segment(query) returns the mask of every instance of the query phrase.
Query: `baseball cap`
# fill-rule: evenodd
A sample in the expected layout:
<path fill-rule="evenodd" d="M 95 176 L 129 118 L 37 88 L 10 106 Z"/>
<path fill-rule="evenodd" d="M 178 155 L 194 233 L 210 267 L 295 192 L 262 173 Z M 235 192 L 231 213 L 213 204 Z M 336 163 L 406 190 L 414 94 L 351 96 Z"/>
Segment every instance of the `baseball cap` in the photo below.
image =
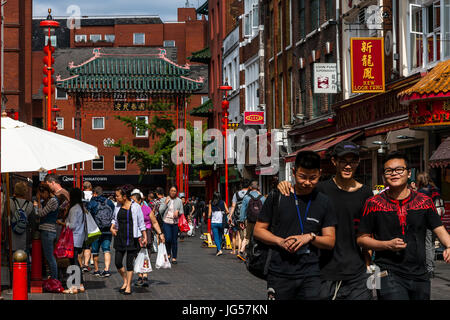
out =
<path fill-rule="evenodd" d="M 346 156 L 344 155 L 352 154 L 358 157 L 359 157 L 359 154 L 360 146 L 350 141 L 342 141 L 335 146 L 332 153 L 332 156 L 339 157 Z"/>

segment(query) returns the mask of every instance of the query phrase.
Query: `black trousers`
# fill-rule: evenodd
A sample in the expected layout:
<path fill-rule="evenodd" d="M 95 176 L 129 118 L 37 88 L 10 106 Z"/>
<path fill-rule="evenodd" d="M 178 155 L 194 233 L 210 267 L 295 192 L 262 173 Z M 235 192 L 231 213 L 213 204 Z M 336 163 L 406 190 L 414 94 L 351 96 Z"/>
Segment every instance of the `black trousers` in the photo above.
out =
<path fill-rule="evenodd" d="M 84 249 L 80 248 L 74 247 L 74 257 L 71 259 L 70 260 L 71 265 L 75 265 L 79 267 L 81 271 L 81 267 L 79 264 L 78 257 L 78 255 L 82 254 L 83 250 Z M 83 284 L 84 286 L 83 272 L 80 272 L 80 284 Z M 82 262 L 84 258 L 83 256 L 82 260 Z"/>
<path fill-rule="evenodd" d="M 377 291 L 378 299 L 381 300 L 430 300 L 431 284 L 430 280 L 413 280 L 404 278 L 393 273 L 388 271 L 388 276 L 381 278 L 380 287 Z"/>
<path fill-rule="evenodd" d="M 123 268 L 123 259 L 126 253 L 126 270 L 129 271 L 133 271 L 134 269 L 134 261 L 137 256 L 139 250 L 128 250 L 124 251 L 116 250 L 115 253 L 115 263 L 117 270 Z"/>
<path fill-rule="evenodd" d="M 347 280 L 338 281 L 330 280 L 322 280 L 321 284 L 320 295 L 320 300 L 333 300 L 334 296 L 336 300 L 373 300 L 372 291 L 368 288 L 367 283 L 370 274 L 366 273 L 363 273 L 353 279 Z"/>
<path fill-rule="evenodd" d="M 285 278 L 279 277 L 269 273 L 267 279 L 267 286 L 269 295 L 272 293 L 274 296 L 275 300 L 319 300 L 320 282 L 320 276 L 315 276 L 299 278 L 295 279 Z"/>

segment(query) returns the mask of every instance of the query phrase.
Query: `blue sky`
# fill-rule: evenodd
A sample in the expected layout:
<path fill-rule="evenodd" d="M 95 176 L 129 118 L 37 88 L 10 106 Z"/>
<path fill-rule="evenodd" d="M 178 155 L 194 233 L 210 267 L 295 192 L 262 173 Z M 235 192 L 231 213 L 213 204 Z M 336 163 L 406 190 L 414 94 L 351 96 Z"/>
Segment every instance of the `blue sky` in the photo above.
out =
<path fill-rule="evenodd" d="M 82 16 L 86 15 L 91 16 L 102 15 L 159 15 L 163 21 L 177 21 L 177 8 L 185 6 L 187 0 L 105 0 L 101 1 L 89 0 L 33 0 L 33 16 L 46 16 L 48 8 L 52 8 L 52 15 L 57 16 L 69 16 L 72 14 L 66 10 L 72 5 L 79 6 Z M 189 0 L 191 7 L 197 7 L 205 2 L 205 0 Z"/>

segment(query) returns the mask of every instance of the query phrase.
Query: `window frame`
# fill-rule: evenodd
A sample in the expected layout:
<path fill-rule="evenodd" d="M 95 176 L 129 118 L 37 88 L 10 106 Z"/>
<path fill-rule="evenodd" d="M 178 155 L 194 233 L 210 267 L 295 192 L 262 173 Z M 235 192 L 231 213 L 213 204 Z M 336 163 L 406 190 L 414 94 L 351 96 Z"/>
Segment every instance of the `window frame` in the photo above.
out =
<path fill-rule="evenodd" d="M 145 45 L 146 41 L 145 33 L 133 33 L 133 45 Z M 136 35 L 143 35 L 143 43 L 136 43 Z"/>
<path fill-rule="evenodd" d="M 74 42 L 77 43 L 83 42 L 87 42 L 87 35 L 85 34 L 76 34 L 74 38 Z M 79 39 L 79 37 L 81 37 L 85 40 L 78 40 L 77 41 L 77 37 Z"/>
<path fill-rule="evenodd" d="M 57 130 L 64 130 L 64 117 L 55 117 L 55 121 L 57 122 Z M 58 121 L 61 120 L 61 123 Z M 59 125 L 62 124 L 62 126 Z"/>
<path fill-rule="evenodd" d="M 102 41 L 102 34 L 90 34 L 89 37 L 89 41 L 95 43 L 101 41 Z M 99 39 L 95 41 L 91 38 L 94 36 L 99 36 Z"/>
<path fill-rule="evenodd" d="M 117 171 L 126 171 L 127 169 L 127 156 L 125 155 L 119 156 L 121 155 L 115 155 L 114 158 L 114 170 Z M 116 167 L 116 163 L 119 162 L 115 159 L 118 157 L 124 157 L 124 161 L 125 167 L 124 169 L 119 169 Z M 121 159 L 120 163 L 122 161 Z"/>
<path fill-rule="evenodd" d="M 107 42 L 114 43 L 115 41 L 115 34 L 105 34 L 104 36 L 104 40 Z M 107 37 L 112 37 L 112 41 L 108 40 Z"/>
<path fill-rule="evenodd" d="M 145 135 L 138 135 L 138 131 L 136 127 L 135 137 L 138 138 L 148 138 L 149 136 L 149 132 L 148 128 L 145 132 Z M 145 121 L 147 125 L 149 122 L 149 117 L 144 115 L 145 116 L 136 116 L 136 121 L 138 121 L 138 118 L 145 118 Z"/>
<path fill-rule="evenodd" d="M 92 130 L 105 130 L 106 125 L 105 122 L 105 117 L 92 117 Z M 95 125 L 95 119 L 102 119 L 103 121 L 103 127 L 101 128 L 95 128 L 94 123 Z"/>
<path fill-rule="evenodd" d="M 51 44 L 53 47 L 57 48 L 57 36 L 55 35 L 51 35 L 50 40 L 51 38 Z M 48 42 L 48 35 L 45 35 L 44 44 L 44 46 L 47 46 Z"/>
<path fill-rule="evenodd" d="M 61 90 L 62 91 L 66 92 L 65 93 L 65 97 L 64 98 L 60 97 L 58 97 L 58 93 L 60 90 L 60 88 L 59 90 L 56 86 L 55 89 L 55 100 L 68 100 L 68 95 L 66 91 L 65 90 Z"/>
<path fill-rule="evenodd" d="M 84 162 L 79 162 L 82 164 L 80 170 L 80 171 L 84 171 L 85 169 Z M 71 166 L 73 171 L 74 169 L 75 171 L 75 165 L 77 164 L 72 164 Z"/>
<path fill-rule="evenodd" d="M 163 47 L 169 47 L 171 48 L 176 47 L 176 41 L 174 40 L 164 40 L 163 43 Z M 167 45 L 168 42 L 173 42 L 173 45 Z"/>
<path fill-rule="evenodd" d="M 99 159 L 95 159 L 91 160 L 91 170 L 94 171 L 102 171 L 106 170 L 104 168 L 104 157 L 103 155 L 99 155 Z M 94 166 L 94 161 L 99 161 L 101 158 L 102 164 L 102 169 L 95 169 Z"/>

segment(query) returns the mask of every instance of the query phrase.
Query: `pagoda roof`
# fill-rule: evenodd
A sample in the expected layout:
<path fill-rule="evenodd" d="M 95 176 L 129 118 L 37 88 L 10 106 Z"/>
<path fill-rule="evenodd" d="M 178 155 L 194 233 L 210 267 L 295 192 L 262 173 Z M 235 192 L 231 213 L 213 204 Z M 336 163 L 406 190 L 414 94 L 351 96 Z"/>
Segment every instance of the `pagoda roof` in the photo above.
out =
<path fill-rule="evenodd" d="M 209 46 L 205 48 L 195 52 L 192 52 L 192 56 L 186 58 L 192 62 L 195 62 L 208 64 L 211 58 L 211 54 Z"/>
<path fill-rule="evenodd" d="M 151 93 L 190 93 L 198 90 L 203 87 L 203 78 L 196 80 L 189 77 L 191 69 L 189 65 L 181 66 L 167 58 L 164 49 L 160 49 L 160 52 L 156 54 L 144 54 L 104 53 L 99 49 L 94 49 L 93 54 L 90 58 L 77 65 L 72 61 L 67 68 L 69 75 L 63 79 L 59 76 L 57 77 L 56 86 L 68 92 L 128 92 Z"/>
<path fill-rule="evenodd" d="M 201 105 L 193 109 L 189 112 L 191 116 L 208 117 L 213 114 L 213 106 L 211 98 Z"/>
<path fill-rule="evenodd" d="M 201 6 L 196 9 L 196 12 L 197 14 L 208 15 L 208 0 L 206 0 Z"/>

